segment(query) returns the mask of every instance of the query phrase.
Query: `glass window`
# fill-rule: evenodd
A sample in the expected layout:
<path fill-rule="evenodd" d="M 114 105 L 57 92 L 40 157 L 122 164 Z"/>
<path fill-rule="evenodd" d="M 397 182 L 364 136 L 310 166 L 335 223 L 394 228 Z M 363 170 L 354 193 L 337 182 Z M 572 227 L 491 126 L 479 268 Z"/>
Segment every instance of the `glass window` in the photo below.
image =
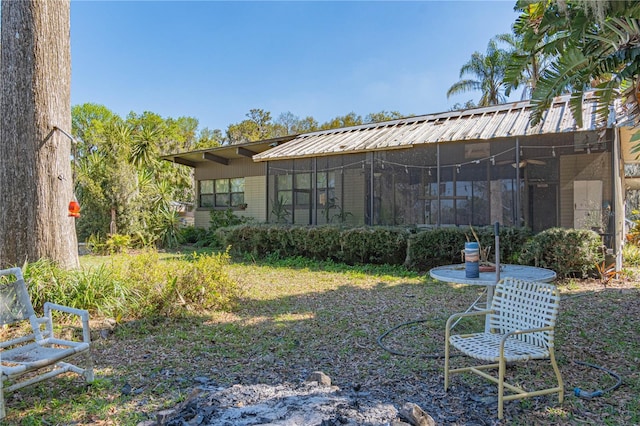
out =
<path fill-rule="evenodd" d="M 292 189 L 292 182 L 291 175 L 280 175 L 278 176 L 277 177 L 277 184 L 278 190 Z"/>
<path fill-rule="evenodd" d="M 292 175 L 286 175 L 278 175 L 276 180 L 276 184 L 277 198 L 283 205 L 291 205 L 293 200 L 292 181 Z"/>
<path fill-rule="evenodd" d="M 240 192 L 244 193 L 245 187 L 244 189 L 245 183 L 245 182 L 244 178 L 235 178 L 230 180 L 231 190 L 232 193 L 240 193 Z"/>
<path fill-rule="evenodd" d="M 213 189 L 214 188 L 213 184 L 213 180 L 202 180 L 204 181 L 200 181 L 200 193 L 203 194 L 211 194 L 214 192 Z"/>
<path fill-rule="evenodd" d="M 229 192 L 229 180 L 227 179 L 219 179 L 215 180 L 215 192 L 218 193 L 224 193 Z"/>
<path fill-rule="evenodd" d="M 311 174 L 309 173 L 298 173 L 300 174 L 296 174 L 296 189 L 311 189 Z"/>
<path fill-rule="evenodd" d="M 199 181 L 199 207 L 209 208 L 214 207 L 236 207 L 244 203 L 244 194 L 245 178 L 234 178 L 232 179 L 227 179 L 205 180 Z"/>
<path fill-rule="evenodd" d="M 199 207 L 213 207 L 214 203 L 214 180 L 203 180 L 199 182 Z"/>

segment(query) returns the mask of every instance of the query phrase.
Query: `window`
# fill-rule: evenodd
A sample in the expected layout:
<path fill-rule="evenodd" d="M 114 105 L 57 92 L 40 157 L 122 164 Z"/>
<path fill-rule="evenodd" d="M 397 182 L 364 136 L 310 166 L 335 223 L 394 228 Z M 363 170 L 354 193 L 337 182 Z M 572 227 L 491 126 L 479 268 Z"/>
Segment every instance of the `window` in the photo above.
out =
<path fill-rule="evenodd" d="M 236 207 L 244 203 L 244 192 L 245 178 L 234 178 L 228 179 L 205 180 L 199 181 L 199 207 L 209 208 L 214 207 Z"/>
<path fill-rule="evenodd" d="M 285 174 L 287 175 L 278 175 L 276 180 L 277 190 L 277 200 L 284 205 L 291 205 L 293 197 L 292 196 L 292 175 Z"/>
<path fill-rule="evenodd" d="M 335 203 L 335 197 L 336 177 L 335 172 L 318 172 L 317 175 L 317 201 L 319 206 L 325 208 L 323 207 L 329 206 L 333 203 Z"/>

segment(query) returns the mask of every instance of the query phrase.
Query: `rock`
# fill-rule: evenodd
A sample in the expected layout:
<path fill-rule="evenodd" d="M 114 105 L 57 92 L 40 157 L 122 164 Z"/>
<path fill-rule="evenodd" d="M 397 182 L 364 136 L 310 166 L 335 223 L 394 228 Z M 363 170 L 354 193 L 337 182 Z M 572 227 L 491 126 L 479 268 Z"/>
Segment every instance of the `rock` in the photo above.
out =
<path fill-rule="evenodd" d="M 400 417 L 406 420 L 413 426 L 436 426 L 436 422 L 430 415 L 425 412 L 417 405 L 413 403 L 405 403 L 399 413 Z"/>
<path fill-rule="evenodd" d="M 156 422 L 152 420 L 148 420 L 140 422 L 135 426 L 156 426 Z"/>
<path fill-rule="evenodd" d="M 324 373 L 320 371 L 315 371 L 310 374 L 306 381 L 308 382 L 312 382 L 314 381 L 323 386 L 331 386 L 331 378 L 327 375 Z"/>
<path fill-rule="evenodd" d="M 156 420 L 157 424 L 161 425 L 164 424 L 178 413 L 175 409 L 170 409 L 168 410 L 163 410 L 156 413 Z"/>
<path fill-rule="evenodd" d="M 400 420 L 393 420 L 390 425 L 391 426 L 412 426 L 408 423 L 404 422 Z"/>

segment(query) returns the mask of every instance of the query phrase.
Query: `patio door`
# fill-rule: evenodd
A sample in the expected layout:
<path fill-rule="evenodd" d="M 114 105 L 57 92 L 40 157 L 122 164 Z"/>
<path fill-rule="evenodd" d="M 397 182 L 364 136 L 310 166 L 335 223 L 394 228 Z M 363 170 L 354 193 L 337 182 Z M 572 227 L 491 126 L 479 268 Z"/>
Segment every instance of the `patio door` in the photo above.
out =
<path fill-rule="evenodd" d="M 597 229 L 602 227 L 602 200 L 603 184 L 602 180 L 576 180 L 574 183 L 574 228 L 591 229 Z"/>
<path fill-rule="evenodd" d="M 557 184 L 545 183 L 529 184 L 529 223 L 528 225 L 535 234 L 546 229 L 558 226 L 558 188 Z"/>

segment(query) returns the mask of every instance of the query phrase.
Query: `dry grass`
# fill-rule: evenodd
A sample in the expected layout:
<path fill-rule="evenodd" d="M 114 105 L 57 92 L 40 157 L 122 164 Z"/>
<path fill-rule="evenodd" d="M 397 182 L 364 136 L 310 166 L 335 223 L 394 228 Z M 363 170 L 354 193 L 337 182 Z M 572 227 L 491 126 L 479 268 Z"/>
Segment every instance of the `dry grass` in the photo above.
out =
<path fill-rule="evenodd" d="M 8 396 L 6 424 L 94 424 L 133 425 L 152 416 L 155 411 L 175 405 L 199 384 L 195 378 L 206 377 L 223 387 L 232 384 L 298 382 L 314 370 L 324 370 L 340 388 L 356 387 L 399 406 L 412 401 L 431 413 L 440 424 L 493 424 L 496 414 L 495 387 L 474 377 L 454 376 L 453 387 L 447 394 L 442 391 L 442 360 L 424 357 L 442 352 L 444 323 L 449 314 L 464 310 L 477 296 L 478 288 L 437 283 L 425 277 L 396 270 L 351 268 L 334 265 L 294 262 L 287 266 L 234 263 L 229 271 L 242 285 L 246 293 L 239 309 L 232 313 L 195 314 L 187 318 L 156 318 L 120 323 L 110 332 L 102 319 L 94 319 L 94 351 L 98 380 L 89 388 L 72 376 L 21 390 Z M 596 281 L 573 281 L 560 284 L 565 297 L 557 331 L 559 362 L 567 388 L 565 403 L 559 406 L 553 396 L 506 403 L 504 424 L 640 424 L 640 367 L 640 288 L 635 281 L 613 282 L 606 290 Z M 578 399 L 571 394 L 574 386 L 590 391 L 609 387 L 613 381 L 601 371 L 574 365 L 573 360 L 591 362 L 618 372 L 624 379 L 623 387 L 594 400 Z M 527 386 L 547 381 L 546 366 L 539 362 L 509 369 Z M 420 319 L 427 320 L 398 329 L 383 341 L 393 350 L 416 356 L 395 356 L 377 345 L 379 335 L 399 324 Z"/>

